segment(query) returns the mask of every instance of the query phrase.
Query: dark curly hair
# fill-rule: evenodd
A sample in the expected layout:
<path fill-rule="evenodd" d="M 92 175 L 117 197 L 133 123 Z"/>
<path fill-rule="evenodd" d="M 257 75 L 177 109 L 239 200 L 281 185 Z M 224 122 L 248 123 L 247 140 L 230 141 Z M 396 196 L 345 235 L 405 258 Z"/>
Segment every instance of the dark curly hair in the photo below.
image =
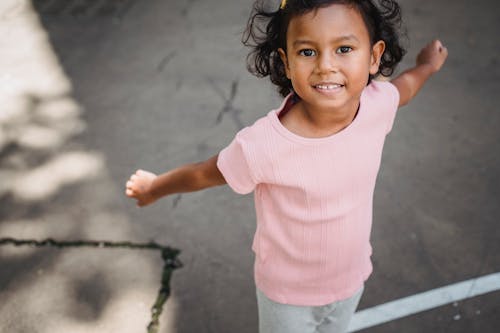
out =
<path fill-rule="evenodd" d="M 264 0 L 257 0 L 254 4 L 252 13 L 248 21 L 247 27 L 243 35 L 242 41 L 244 45 L 252 48 L 247 57 L 247 68 L 253 74 L 259 77 L 270 76 L 271 83 L 277 85 L 280 95 L 285 96 L 293 89 L 291 82 L 286 76 L 285 69 L 278 52 L 279 47 L 286 50 L 286 34 L 290 20 L 295 16 L 304 14 L 316 9 L 328 6 L 332 4 L 341 4 L 350 6 L 360 13 L 367 27 L 372 45 L 381 40 L 385 42 L 385 48 L 378 71 L 375 75 L 370 75 L 368 83 L 376 75 L 390 76 L 407 51 L 400 44 L 401 16 L 401 8 L 395 0 L 378 0 L 378 6 L 371 0 L 288 0 L 284 9 L 268 10 Z"/>

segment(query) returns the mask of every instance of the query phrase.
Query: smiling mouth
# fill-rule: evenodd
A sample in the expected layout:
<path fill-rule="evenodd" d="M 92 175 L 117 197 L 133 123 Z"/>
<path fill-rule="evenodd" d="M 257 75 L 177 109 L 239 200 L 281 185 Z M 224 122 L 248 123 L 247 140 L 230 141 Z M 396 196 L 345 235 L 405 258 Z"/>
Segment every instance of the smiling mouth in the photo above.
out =
<path fill-rule="evenodd" d="M 321 91 L 333 91 L 341 88 L 345 86 L 341 84 L 331 83 L 326 83 L 324 84 L 320 84 L 314 85 L 314 89 L 315 88 Z"/>
<path fill-rule="evenodd" d="M 318 84 L 314 86 L 314 88 L 322 90 L 332 90 L 336 89 L 341 88 L 345 85 L 341 84 L 335 83 L 329 83 L 327 84 Z"/>

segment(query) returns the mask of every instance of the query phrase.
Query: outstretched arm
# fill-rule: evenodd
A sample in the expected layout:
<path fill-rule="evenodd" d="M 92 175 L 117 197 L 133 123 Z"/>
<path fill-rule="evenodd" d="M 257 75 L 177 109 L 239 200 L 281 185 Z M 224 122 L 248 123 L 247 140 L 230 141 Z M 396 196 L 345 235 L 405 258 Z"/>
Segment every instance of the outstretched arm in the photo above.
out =
<path fill-rule="evenodd" d="M 448 54 L 447 48 L 443 46 L 439 40 L 434 40 L 421 50 L 417 57 L 416 66 L 405 71 L 391 81 L 398 89 L 400 96 L 399 106 L 406 105 L 418 92 L 431 75 L 440 70 L 446 59 Z"/>
<path fill-rule="evenodd" d="M 172 170 L 160 175 L 156 175 L 150 172 L 138 170 L 130 177 L 126 184 L 126 195 L 137 200 L 137 206 L 143 206 L 148 205 L 162 197 L 170 194 L 196 191 L 215 186 L 225 184 L 226 182 L 216 165 L 217 163 L 218 155 L 217 155 L 203 162 L 188 164 Z"/>

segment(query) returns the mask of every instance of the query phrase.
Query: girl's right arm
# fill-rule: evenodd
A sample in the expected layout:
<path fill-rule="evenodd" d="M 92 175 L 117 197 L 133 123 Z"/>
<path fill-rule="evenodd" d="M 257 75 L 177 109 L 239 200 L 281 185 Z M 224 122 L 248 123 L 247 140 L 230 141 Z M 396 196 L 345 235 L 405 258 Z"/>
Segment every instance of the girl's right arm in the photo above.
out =
<path fill-rule="evenodd" d="M 156 175 L 150 172 L 138 170 L 130 178 L 126 184 L 126 196 L 137 200 L 137 205 L 141 207 L 148 205 L 165 196 L 176 193 L 192 192 L 215 186 L 226 184 L 226 181 L 217 167 L 218 154 L 203 162 L 188 164 L 172 170 L 160 175 Z"/>

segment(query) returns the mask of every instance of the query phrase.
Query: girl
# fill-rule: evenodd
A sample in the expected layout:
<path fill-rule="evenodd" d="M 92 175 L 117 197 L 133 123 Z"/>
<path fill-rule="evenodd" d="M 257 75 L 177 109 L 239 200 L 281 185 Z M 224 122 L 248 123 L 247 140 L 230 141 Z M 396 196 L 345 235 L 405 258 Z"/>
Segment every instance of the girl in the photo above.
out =
<path fill-rule="evenodd" d="M 138 206 L 145 206 L 166 195 L 199 190 L 226 183 L 236 192 L 242 194 L 254 192 L 257 226 L 252 248 L 256 254 L 254 275 L 257 288 L 260 333 L 345 332 L 359 301 L 365 281 L 372 272 L 370 238 L 373 194 L 385 137 L 392 127 L 397 108 L 408 103 L 432 74 L 440 70 L 447 56 L 447 49 L 437 40 L 426 46 L 418 55 L 416 65 L 389 82 L 373 80 L 379 75 L 390 76 L 405 52 L 400 45 L 396 29 L 400 24 L 400 8 L 394 0 L 380 0 L 378 6 L 372 0 L 282 0 L 279 10 L 267 12 L 263 3 L 256 3 L 243 42 L 253 48 L 249 58 L 249 70 L 259 76 L 268 76 L 285 98 L 280 106 L 238 133 L 232 142 L 217 155 L 203 162 L 183 166 L 160 175 L 138 170 L 126 184 L 126 195 L 137 200 Z"/>

